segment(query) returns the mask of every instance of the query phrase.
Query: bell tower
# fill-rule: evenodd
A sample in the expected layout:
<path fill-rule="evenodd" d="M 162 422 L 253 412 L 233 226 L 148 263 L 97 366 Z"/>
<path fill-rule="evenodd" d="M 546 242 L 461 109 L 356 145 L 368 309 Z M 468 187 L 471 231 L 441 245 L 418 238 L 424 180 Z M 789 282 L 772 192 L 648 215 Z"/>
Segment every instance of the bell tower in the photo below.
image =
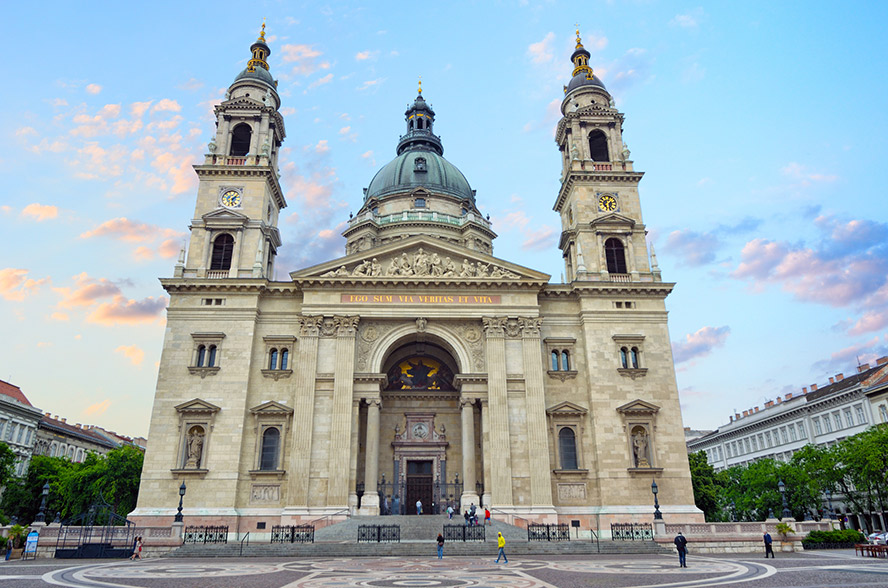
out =
<path fill-rule="evenodd" d="M 571 80 L 564 88 L 565 96 L 561 106 L 562 117 L 557 126 L 556 141 L 562 156 L 561 186 L 554 208 L 561 215 L 562 231 L 559 247 L 563 252 L 566 281 L 600 281 L 619 282 L 660 281 L 660 270 L 649 262 L 638 191 L 638 185 L 644 173 L 634 171 L 628 148 L 622 137 L 624 115 L 615 108 L 613 99 L 589 65 L 590 54 L 583 46 L 577 29 L 576 48 L 571 57 L 574 66 Z"/>
<path fill-rule="evenodd" d="M 265 23 L 258 38 L 251 46 L 251 59 L 226 92 L 224 101 L 215 107 L 216 123 L 215 134 L 209 143 L 203 164 L 194 166 L 200 181 L 187 256 L 182 255 L 175 269 L 175 277 L 212 278 L 260 278 L 273 279 L 275 255 L 282 242 L 277 226 L 280 211 L 286 204 L 279 181 L 278 164 L 279 149 L 285 137 L 284 121 L 279 111 L 281 102 L 277 90 L 277 83 L 269 72 L 268 57 L 272 52 L 265 40 Z"/>

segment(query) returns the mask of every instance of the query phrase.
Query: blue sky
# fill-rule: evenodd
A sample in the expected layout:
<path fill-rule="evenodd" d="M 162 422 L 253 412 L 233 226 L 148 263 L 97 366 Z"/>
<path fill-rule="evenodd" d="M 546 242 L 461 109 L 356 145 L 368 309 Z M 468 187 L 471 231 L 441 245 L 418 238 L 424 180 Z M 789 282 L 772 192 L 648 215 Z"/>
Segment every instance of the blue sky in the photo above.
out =
<path fill-rule="evenodd" d="M 446 157 L 464 172 L 499 234 L 493 253 L 560 278 L 559 220 L 552 210 L 561 167 L 553 136 L 570 67 L 574 23 L 578 21 L 591 64 L 625 114 L 624 134 L 637 169 L 646 172 L 640 187 L 644 216 L 665 280 L 678 282 L 667 303 L 685 426 L 709 429 L 727 421 L 727 415 L 784 394 L 888 354 L 888 208 L 884 203 L 888 149 L 885 107 L 886 3 L 771 2 L 715 3 L 636 1 L 571 3 L 531 1 L 410 5 L 257 2 L 171 3 L 43 3 L 41 11 L 14 3 L 3 7 L 8 30 L 1 41 L 8 63 L 0 128 L 0 168 L 6 191 L 0 202 L 0 332 L 0 378 L 19 385 L 36 406 L 74 422 L 95 423 L 125 434 L 146 434 L 163 336 L 166 297 L 156 278 L 170 276 L 193 213 L 197 181 L 190 167 L 204 153 L 213 128 L 212 107 L 245 64 L 263 17 L 267 18 L 271 73 L 279 79 L 287 130 L 281 179 L 289 205 L 282 215 L 278 275 L 343 254 L 341 230 L 376 170 L 391 159 L 420 75 L 426 99 L 434 106 Z"/>

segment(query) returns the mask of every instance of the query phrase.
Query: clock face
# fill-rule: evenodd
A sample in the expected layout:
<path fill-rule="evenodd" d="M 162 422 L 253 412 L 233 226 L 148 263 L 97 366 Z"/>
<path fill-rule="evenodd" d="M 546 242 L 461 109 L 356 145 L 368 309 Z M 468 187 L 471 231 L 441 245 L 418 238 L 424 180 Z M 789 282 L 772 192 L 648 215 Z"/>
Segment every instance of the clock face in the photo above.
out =
<path fill-rule="evenodd" d="M 617 210 L 617 202 L 613 195 L 608 194 L 604 194 L 599 197 L 598 203 L 600 211 L 611 212 Z"/>
<path fill-rule="evenodd" d="M 242 197 L 240 193 L 236 190 L 228 190 L 222 195 L 221 200 L 222 205 L 226 207 L 231 208 L 239 207 L 242 201 Z"/>

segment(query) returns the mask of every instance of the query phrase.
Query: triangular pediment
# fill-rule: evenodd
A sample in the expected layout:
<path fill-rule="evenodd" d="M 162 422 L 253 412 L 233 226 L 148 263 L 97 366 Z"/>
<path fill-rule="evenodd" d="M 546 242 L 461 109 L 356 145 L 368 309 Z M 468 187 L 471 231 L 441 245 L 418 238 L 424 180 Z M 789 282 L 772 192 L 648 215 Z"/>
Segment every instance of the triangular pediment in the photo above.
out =
<path fill-rule="evenodd" d="M 590 222 L 590 227 L 626 227 L 633 228 L 637 222 L 633 219 L 618 213 L 611 213 L 598 218 L 597 218 Z"/>
<path fill-rule="evenodd" d="M 476 251 L 468 249 L 429 236 L 415 236 L 349 255 L 291 273 L 291 278 L 298 281 L 315 278 L 337 280 L 391 280 L 444 281 L 544 282 L 549 282 L 550 275 Z"/>
<path fill-rule="evenodd" d="M 262 102 L 245 96 L 239 96 L 239 97 L 222 102 L 220 106 L 224 108 L 238 107 L 260 108 L 266 105 Z"/>
<path fill-rule="evenodd" d="M 566 401 L 547 409 L 546 412 L 548 416 L 580 416 L 584 415 L 588 412 L 587 409 L 573 403 Z"/>
<path fill-rule="evenodd" d="M 654 414 L 659 411 L 660 407 L 651 403 L 636 398 L 636 400 L 621 406 L 616 409 L 619 412 L 625 414 Z"/>
<path fill-rule="evenodd" d="M 274 401 L 268 401 L 250 409 L 250 412 L 258 416 L 288 416 L 294 413 L 294 409 Z"/>
<path fill-rule="evenodd" d="M 175 411 L 182 413 L 214 413 L 219 411 L 220 407 L 198 398 L 197 398 L 175 406 Z"/>
<path fill-rule="evenodd" d="M 207 227 L 239 227 L 243 226 L 249 221 L 249 217 L 239 212 L 223 208 L 219 208 L 205 214 L 201 217 Z"/>

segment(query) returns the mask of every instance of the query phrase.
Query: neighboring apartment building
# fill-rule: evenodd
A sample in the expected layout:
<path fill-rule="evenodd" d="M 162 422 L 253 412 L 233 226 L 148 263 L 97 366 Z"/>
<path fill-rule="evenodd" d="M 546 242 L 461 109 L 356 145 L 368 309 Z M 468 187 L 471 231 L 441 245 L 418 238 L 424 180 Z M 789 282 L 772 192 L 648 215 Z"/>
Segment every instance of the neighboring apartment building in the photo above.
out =
<path fill-rule="evenodd" d="M 27 467 L 32 454 L 32 447 L 36 436 L 38 423 L 41 416 L 41 411 L 33 406 L 18 386 L 0 380 L 0 440 L 6 443 L 16 455 L 16 460 L 14 466 L 14 472 L 17 476 L 27 471 Z"/>
<path fill-rule="evenodd" d="M 64 457 L 76 463 L 81 463 L 89 452 L 105 454 L 121 444 L 79 423 L 73 425 L 67 423 L 65 418 L 61 418 L 45 413 L 40 420 L 34 450 L 34 455 L 45 455 L 51 457 Z"/>

